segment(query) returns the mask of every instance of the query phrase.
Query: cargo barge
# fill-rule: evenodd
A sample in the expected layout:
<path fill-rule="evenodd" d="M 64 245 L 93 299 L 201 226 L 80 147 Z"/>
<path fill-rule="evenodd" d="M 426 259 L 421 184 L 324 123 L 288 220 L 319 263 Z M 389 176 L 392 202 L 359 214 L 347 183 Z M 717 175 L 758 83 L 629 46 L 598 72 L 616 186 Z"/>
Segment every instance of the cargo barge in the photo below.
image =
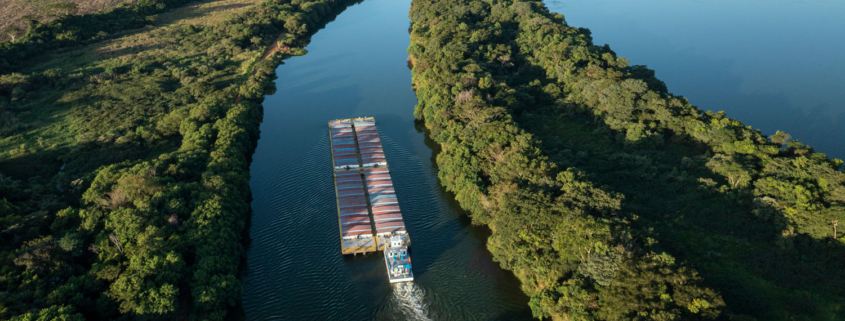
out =
<path fill-rule="evenodd" d="M 366 253 L 378 251 L 377 242 L 372 231 L 372 221 L 367 203 L 366 193 L 361 176 L 357 148 L 350 120 L 330 122 L 331 141 L 335 186 L 341 241 L 341 254 L 351 254 Z"/>
<path fill-rule="evenodd" d="M 399 206 L 389 168 L 373 117 L 335 120 L 329 122 L 332 144 L 332 153 L 341 237 L 342 254 L 366 253 L 383 250 L 390 283 L 413 281 L 413 276 L 409 251 L 410 241 Z M 369 230 L 365 232 L 365 226 L 370 226 Z"/>

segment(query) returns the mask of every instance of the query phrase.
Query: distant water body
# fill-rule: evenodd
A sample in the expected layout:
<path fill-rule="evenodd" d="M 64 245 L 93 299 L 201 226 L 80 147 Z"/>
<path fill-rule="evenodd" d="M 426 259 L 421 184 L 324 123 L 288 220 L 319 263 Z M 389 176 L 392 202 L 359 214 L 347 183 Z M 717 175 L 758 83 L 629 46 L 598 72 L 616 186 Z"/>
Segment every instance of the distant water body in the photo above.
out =
<path fill-rule="evenodd" d="M 832 157 L 845 158 L 845 1 L 839 0 L 544 0 L 550 10 L 564 14 L 569 25 L 591 29 L 595 44 L 608 44 L 617 54 L 630 60 L 632 64 L 646 65 L 656 71 L 656 76 L 665 82 L 672 93 L 687 97 L 691 103 L 704 110 L 726 111 L 728 115 L 767 134 L 780 130 Z"/>

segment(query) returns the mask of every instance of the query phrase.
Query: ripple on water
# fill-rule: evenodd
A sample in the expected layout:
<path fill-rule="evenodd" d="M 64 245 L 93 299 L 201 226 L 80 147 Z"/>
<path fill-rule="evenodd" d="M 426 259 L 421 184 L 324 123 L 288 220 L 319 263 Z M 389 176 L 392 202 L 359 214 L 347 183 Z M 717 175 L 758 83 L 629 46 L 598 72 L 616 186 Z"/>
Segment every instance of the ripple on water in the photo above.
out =
<path fill-rule="evenodd" d="M 249 283 L 250 290 L 247 294 L 261 299 L 255 300 L 244 298 L 245 309 L 258 309 L 276 306 L 280 304 L 337 305 L 339 301 L 331 299 L 318 302 L 303 302 L 301 294 L 313 291 L 328 291 L 341 287 L 342 270 L 336 267 L 337 258 L 325 253 L 334 253 L 338 243 L 337 229 L 320 227 L 337 227 L 336 215 L 324 215 L 335 213 L 334 193 L 330 169 L 330 157 L 326 156 L 328 135 L 326 132 L 319 137 L 314 137 L 315 141 L 306 153 L 298 155 L 280 155 L 280 161 L 268 168 L 273 168 L 274 172 L 258 172 L 252 181 L 259 184 L 252 188 L 270 191 L 268 197 L 253 202 L 254 217 L 251 232 L 252 240 L 248 265 L 250 275 L 256 282 Z M 280 271 L 296 271 L 295 281 L 288 277 L 278 277 Z M 285 315 L 273 315 L 270 317 L 280 317 Z M 308 265 L 315 268 L 301 268 Z M 280 287 L 287 291 L 279 292 Z"/>
<path fill-rule="evenodd" d="M 246 317 L 251 320 L 285 319 L 290 320 L 415 320 L 510 320 L 530 318 L 525 297 L 512 276 L 490 272 L 487 268 L 497 266 L 486 257 L 474 253 L 485 250 L 486 231 L 482 228 L 472 227 L 450 194 L 441 189 L 423 133 L 414 132 L 410 114 L 416 102 L 406 61 L 407 55 L 410 0 L 368 0 L 350 7 L 311 39 L 308 55 L 291 58 L 278 68 L 277 93 L 266 97 L 261 137 L 250 168 L 253 216 L 250 228 L 251 242 L 242 279 L 244 283 L 243 306 Z M 412 254 L 416 281 L 407 289 L 388 284 L 383 259 L 380 255 L 346 257 L 340 256 L 337 213 L 333 183 L 327 119 L 364 115 L 374 115 L 380 124 L 379 128 L 408 230 L 413 239 Z"/>
<path fill-rule="evenodd" d="M 303 154 L 279 155 L 288 166 L 276 166 L 273 173 L 261 172 L 253 176 L 253 189 L 264 189 L 263 198 L 253 200 L 254 217 L 251 232 L 252 241 L 248 261 L 248 277 L 245 281 L 244 307 L 246 311 L 274 311 L 283 306 L 286 313 L 264 313 L 261 319 L 308 319 L 318 317 L 322 319 L 393 319 L 418 320 L 463 319 L 470 320 L 487 318 L 483 305 L 500 303 L 494 298 L 479 299 L 478 293 L 495 293 L 495 279 L 502 278 L 502 272 L 491 260 L 482 242 L 459 219 L 462 214 L 445 196 L 437 180 L 437 172 L 407 148 L 394 141 L 389 134 L 380 131 L 385 153 L 391 165 L 391 173 L 408 230 L 414 241 L 413 253 L 416 282 L 398 285 L 386 283 L 381 256 L 377 254 L 361 258 L 341 257 L 338 252 L 339 241 L 328 132 L 324 131 L 310 138 L 313 142 Z M 504 303 L 516 310 L 525 309 L 521 301 Z"/>

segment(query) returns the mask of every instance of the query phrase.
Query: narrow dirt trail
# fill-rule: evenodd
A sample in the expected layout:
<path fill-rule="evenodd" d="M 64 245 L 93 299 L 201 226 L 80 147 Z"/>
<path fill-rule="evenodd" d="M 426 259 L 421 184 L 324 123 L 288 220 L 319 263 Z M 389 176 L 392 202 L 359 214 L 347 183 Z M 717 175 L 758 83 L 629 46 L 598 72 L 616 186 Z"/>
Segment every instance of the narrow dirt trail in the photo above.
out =
<path fill-rule="evenodd" d="M 265 60 L 275 52 L 283 50 L 283 48 L 279 46 L 279 43 L 283 38 L 286 34 L 283 32 L 278 36 L 264 52 L 258 62 Z M 241 98 L 239 94 L 234 101 L 235 104 L 240 103 Z"/>

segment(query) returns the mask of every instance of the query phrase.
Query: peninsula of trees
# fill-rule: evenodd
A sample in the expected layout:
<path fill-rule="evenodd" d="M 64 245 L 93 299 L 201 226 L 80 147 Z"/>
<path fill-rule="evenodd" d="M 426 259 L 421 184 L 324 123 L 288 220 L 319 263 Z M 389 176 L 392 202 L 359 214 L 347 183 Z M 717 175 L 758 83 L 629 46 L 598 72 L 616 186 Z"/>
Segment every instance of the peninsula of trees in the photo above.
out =
<path fill-rule="evenodd" d="M 836 225 L 845 219 L 845 181 L 841 160 L 831 159 L 781 132 L 769 137 L 723 114 L 699 110 L 684 98 L 672 95 L 652 71 L 618 56 L 607 46 L 593 45 L 589 31 L 566 25 L 563 15 L 549 12 L 541 1 L 499 0 L 412 0 L 410 57 L 418 103 L 415 113 L 443 149 L 437 157 L 441 183 L 451 191 L 476 224 L 488 225 L 493 232 L 487 244 L 495 260 L 518 276 L 536 317 L 558 320 L 677 320 L 714 319 L 751 320 L 841 320 L 845 289 L 845 233 Z"/>

